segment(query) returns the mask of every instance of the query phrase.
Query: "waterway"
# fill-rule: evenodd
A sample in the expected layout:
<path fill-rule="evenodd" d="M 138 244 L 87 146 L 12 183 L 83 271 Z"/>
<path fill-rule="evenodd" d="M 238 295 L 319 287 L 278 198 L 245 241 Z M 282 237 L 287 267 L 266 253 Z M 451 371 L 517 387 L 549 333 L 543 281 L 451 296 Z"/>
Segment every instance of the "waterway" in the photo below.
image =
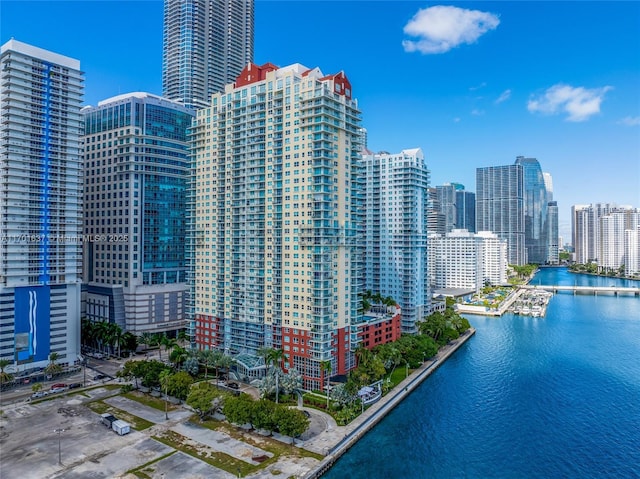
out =
<path fill-rule="evenodd" d="M 467 316 L 477 331 L 476 335 L 337 462 L 324 478 L 386 478 L 479 478 L 580 478 L 640 478 L 640 297 L 559 294 L 552 297 L 544 319 L 508 314 L 501 317 Z M 573 274 L 560 267 L 540 270 L 530 284 L 597 285 L 638 286 L 639 282 Z"/>

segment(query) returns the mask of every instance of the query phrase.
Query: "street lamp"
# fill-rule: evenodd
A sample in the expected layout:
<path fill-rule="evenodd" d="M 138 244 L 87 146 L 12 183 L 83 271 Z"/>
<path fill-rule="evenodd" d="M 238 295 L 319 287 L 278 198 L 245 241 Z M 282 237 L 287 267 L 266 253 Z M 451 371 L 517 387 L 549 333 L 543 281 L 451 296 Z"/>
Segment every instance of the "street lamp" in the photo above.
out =
<path fill-rule="evenodd" d="M 55 434 L 56 432 L 58 436 L 58 465 L 62 465 L 61 458 L 61 433 L 65 431 L 65 429 L 61 428 L 53 430 Z"/>

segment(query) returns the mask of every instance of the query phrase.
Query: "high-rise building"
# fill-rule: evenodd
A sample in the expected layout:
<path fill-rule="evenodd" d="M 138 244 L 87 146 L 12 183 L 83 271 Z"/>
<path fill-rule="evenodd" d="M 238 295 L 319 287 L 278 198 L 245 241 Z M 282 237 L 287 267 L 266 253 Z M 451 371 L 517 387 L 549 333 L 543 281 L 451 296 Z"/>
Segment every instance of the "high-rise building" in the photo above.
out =
<path fill-rule="evenodd" d="M 547 264 L 559 264 L 559 258 L 560 244 L 561 239 L 558 233 L 559 231 L 559 213 L 557 203 L 556 201 L 550 201 L 547 206 Z"/>
<path fill-rule="evenodd" d="M 457 216 L 456 211 L 456 193 L 459 189 L 463 189 L 463 186 L 455 183 L 447 183 L 447 184 L 436 186 L 437 204 L 442 215 L 443 215 L 445 224 L 445 232 L 447 233 L 456 228 L 456 220 Z"/>
<path fill-rule="evenodd" d="M 246 65 L 253 61 L 254 43 L 254 0 L 164 0 L 163 62 L 163 96 L 172 100 L 176 100 L 189 107 L 196 108 L 207 106 L 211 95 L 224 89 L 225 85 L 233 82 Z"/>
<path fill-rule="evenodd" d="M 600 245 L 601 238 L 600 229 L 601 218 L 611 212 L 616 211 L 618 207 L 612 204 L 597 203 L 589 205 L 572 205 L 572 240 L 575 252 L 574 259 L 578 264 L 586 264 L 592 262 L 598 262 L 601 250 Z"/>
<path fill-rule="evenodd" d="M 427 193 L 428 200 L 427 217 L 427 229 L 430 234 L 446 234 L 446 215 L 442 212 L 439 198 L 438 191 L 435 187 L 429 187 Z"/>
<path fill-rule="evenodd" d="M 97 107 L 84 107 L 84 233 L 92 240 L 84 243 L 85 315 L 89 320 L 112 322 L 137 335 L 144 333 L 172 332 L 186 327 L 185 311 L 187 294 L 185 248 L 186 224 L 186 195 L 190 164 L 187 134 L 193 115 L 184 105 L 147 93 L 138 92 L 121 95 L 99 102 Z"/>
<path fill-rule="evenodd" d="M 421 321 L 431 308 L 427 274 L 427 215 L 429 174 L 422 149 L 404 149 L 399 154 L 363 154 L 362 161 L 365 177 L 365 236 L 366 242 L 365 267 L 366 289 L 391 297 L 399 304 L 402 310 L 402 332 L 412 333 L 416 331 L 416 321 Z"/>
<path fill-rule="evenodd" d="M 83 74 L 77 60 L 11 39 L 0 48 L 0 233 L 0 317 L 0 358 L 10 360 L 18 370 L 45 366 L 51 353 L 57 353 L 60 363 L 74 364 L 80 351 L 80 333 L 82 216 L 81 193 L 82 177 L 80 151 L 81 107 L 83 92 Z"/>
<path fill-rule="evenodd" d="M 428 255 L 430 286 L 435 289 L 448 288 L 455 288 L 479 291 L 488 284 L 495 285 L 505 284 L 507 280 L 507 241 L 490 232 L 484 231 L 475 234 L 462 229 L 455 229 L 446 235 L 430 234 L 428 241 L 429 254 Z"/>
<path fill-rule="evenodd" d="M 544 264 L 548 263 L 549 241 L 547 227 L 547 209 L 549 200 L 542 170 L 537 159 L 518 156 L 516 160 L 516 165 L 522 165 L 523 169 L 524 183 L 525 238 L 525 245 L 527 252 L 527 263 Z M 550 175 L 547 182 L 551 184 Z"/>
<path fill-rule="evenodd" d="M 322 362 L 331 361 L 333 374 L 344 374 L 354 366 L 354 350 L 358 342 L 357 328 L 362 287 L 362 229 L 359 155 L 361 146 L 360 113 L 345 73 L 325 75 L 317 68 L 310 69 L 297 63 L 280 69 L 271 63 L 259 66 L 250 63 L 224 92 L 214 94 L 208 107 L 198 111 L 192 128 L 193 186 L 189 250 L 188 255 L 193 269 L 192 284 L 193 295 L 191 333 L 199 349 L 217 348 L 234 354 L 241 370 L 251 377 L 251 369 L 260 367 L 256 352 L 263 346 L 284 350 L 286 368 L 295 368 L 303 376 L 305 388 L 320 389 L 323 383 Z"/>
<path fill-rule="evenodd" d="M 475 204 L 475 193 L 467 191 L 463 189 L 459 190 L 456 190 L 456 229 L 465 229 L 472 233 L 476 231 Z"/>
<path fill-rule="evenodd" d="M 522 164 L 513 165 L 478 168 L 476 172 L 476 231 L 490 231 L 496 234 L 499 238 L 507 240 L 508 246 L 508 264 L 523 265 L 527 263 L 525 244 L 524 189 L 524 174 Z"/>

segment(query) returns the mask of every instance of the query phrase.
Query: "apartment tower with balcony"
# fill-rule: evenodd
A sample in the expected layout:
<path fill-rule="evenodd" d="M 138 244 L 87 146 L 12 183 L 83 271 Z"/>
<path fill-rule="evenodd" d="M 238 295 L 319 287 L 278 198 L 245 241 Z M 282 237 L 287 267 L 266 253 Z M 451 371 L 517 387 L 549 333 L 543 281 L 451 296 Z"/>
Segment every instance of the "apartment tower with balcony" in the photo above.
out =
<path fill-rule="evenodd" d="M 83 94 L 83 74 L 77 60 L 11 39 L 0 48 L 0 302 L 0 356 L 13 364 L 14 371 L 46 366 L 51 353 L 57 353 L 59 363 L 74 364 L 80 352 L 80 332 L 82 220 L 81 190 L 82 178 L 80 148 L 81 118 L 80 112 Z"/>
<path fill-rule="evenodd" d="M 193 109 L 207 106 L 211 95 L 224 90 L 225 85 L 233 83 L 238 75 L 247 64 L 253 61 L 254 41 L 254 0 L 164 0 L 163 60 L 163 96 L 169 99 L 175 100 Z"/>
<path fill-rule="evenodd" d="M 271 64 L 249 64 L 225 91 L 212 96 L 209 106 L 198 111 L 191 131 L 193 184 L 189 212 L 190 224 L 189 259 L 192 271 L 191 333 L 199 349 L 216 348 L 238 356 L 254 356 L 261 346 L 283 350 L 285 368 L 295 368 L 303 376 L 305 389 L 320 389 L 324 383 L 323 362 L 331 362 L 333 374 L 344 374 L 354 367 L 354 350 L 359 340 L 355 325 L 359 318 L 359 294 L 362 290 L 361 198 L 359 189 L 360 113 L 345 73 L 325 75 L 318 69 L 295 64 L 280 68 Z"/>
<path fill-rule="evenodd" d="M 361 156 L 365 178 L 364 194 L 365 198 L 365 278 L 366 290 L 370 290 L 393 298 L 402 309 L 402 330 L 406 333 L 416 333 L 416 321 L 422 320 L 430 312 L 430 298 L 427 274 L 427 217 L 429 174 L 422 149 L 404 149 L 396 154 L 366 152 Z"/>

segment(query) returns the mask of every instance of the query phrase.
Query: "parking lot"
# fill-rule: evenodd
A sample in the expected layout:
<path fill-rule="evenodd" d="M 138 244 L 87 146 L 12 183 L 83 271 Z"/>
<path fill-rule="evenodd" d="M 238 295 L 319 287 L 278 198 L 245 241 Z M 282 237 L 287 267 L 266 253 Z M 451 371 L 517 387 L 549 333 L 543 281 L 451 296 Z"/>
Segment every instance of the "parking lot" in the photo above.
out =
<path fill-rule="evenodd" d="M 193 446 L 223 453 L 255 465 L 252 458 L 270 454 L 241 441 L 236 440 L 217 432 L 195 426 L 186 421 L 194 413 L 181 407 L 171 410 L 167 421 L 164 412 L 119 395 L 119 389 L 99 386 L 87 389 L 65 390 L 51 394 L 42 399 L 14 403 L 3 409 L 0 418 L 0 478 L 59 478 L 84 479 L 131 478 L 136 477 L 126 472 L 152 462 L 145 470 L 146 477 L 179 479 L 212 478 L 230 479 L 236 476 L 174 449 L 152 438 L 173 431 L 188 439 Z M 103 403 L 153 423 L 152 427 L 120 436 L 103 425 L 101 415 L 83 404 L 99 398 Z M 295 458 L 283 456 L 276 463 L 254 473 L 248 477 L 257 478 L 284 479 L 302 474 L 317 464 L 317 459 L 307 457 Z M 312 416 L 312 426 L 305 437 L 325 429 L 322 423 Z"/>

